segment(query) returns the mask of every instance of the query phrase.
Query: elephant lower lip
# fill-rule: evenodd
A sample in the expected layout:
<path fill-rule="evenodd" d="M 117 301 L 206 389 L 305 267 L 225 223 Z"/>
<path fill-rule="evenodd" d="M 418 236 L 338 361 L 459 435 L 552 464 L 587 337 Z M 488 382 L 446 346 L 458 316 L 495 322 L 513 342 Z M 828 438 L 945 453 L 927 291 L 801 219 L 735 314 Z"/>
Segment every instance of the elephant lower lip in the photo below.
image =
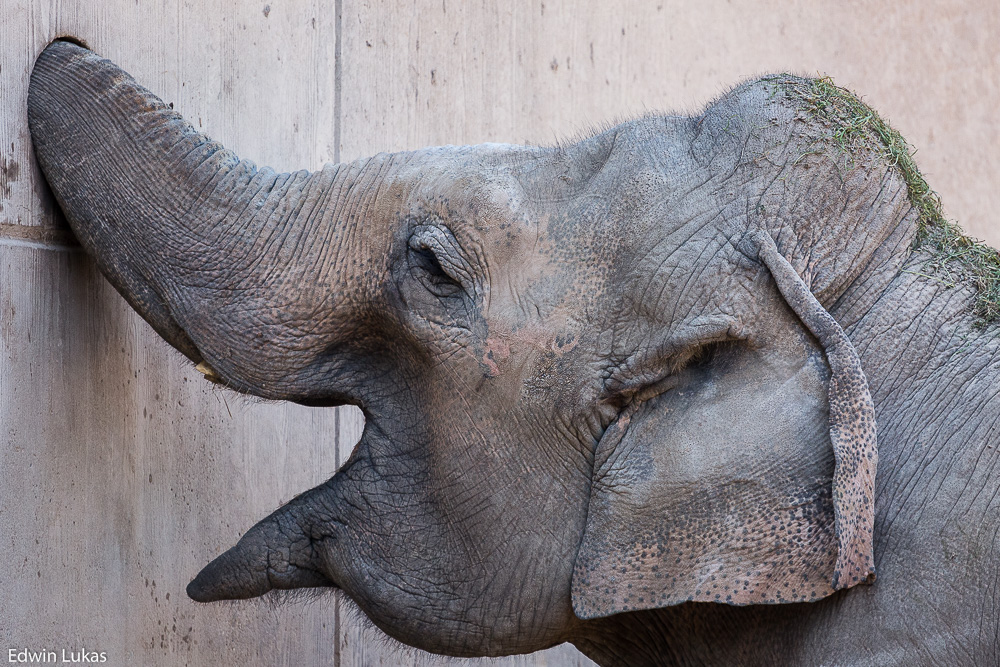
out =
<path fill-rule="evenodd" d="M 248 599 L 265 595 L 277 591 L 293 590 L 306 588 L 339 590 L 340 586 L 321 573 L 312 571 L 306 572 L 298 571 L 294 577 L 269 575 L 254 582 L 221 582 L 213 579 L 211 571 L 206 575 L 207 568 L 186 586 L 186 592 L 189 598 L 195 601 L 205 603 L 226 600 Z"/>
<path fill-rule="evenodd" d="M 261 596 L 273 590 L 284 590 L 306 588 L 337 587 L 330 578 L 303 559 L 299 563 L 289 562 L 287 551 L 279 559 L 280 547 L 269 546 L 266 540 L 252 531 L 235 546 L 222 554 L 204 567 L 187 587 L 188 597 L 199 602 L 209 602 L 223 600 L 247 599 Z"/>

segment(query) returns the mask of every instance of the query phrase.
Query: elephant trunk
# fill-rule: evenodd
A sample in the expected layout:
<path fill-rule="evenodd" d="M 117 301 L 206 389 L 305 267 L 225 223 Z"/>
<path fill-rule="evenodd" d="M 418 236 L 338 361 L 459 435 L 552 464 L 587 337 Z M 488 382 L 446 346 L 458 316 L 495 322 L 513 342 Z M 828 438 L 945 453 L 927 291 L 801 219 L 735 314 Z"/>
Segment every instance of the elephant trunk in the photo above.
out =
<path fill-rule="evenodd" d="M 260 596 L 270 591 L 312 587 L 327 587 L 336 585 L 324 572 L 323 560 L 317 548 L 322 539 L 315 534 L 316 527 L 322 526 L 313 515 L 320 506 L 319 501 L 324 485 L 302 495 L 253 526 L 235 545 L 208 564 L 187 587 L 188 596 L 197 602 L 209 602 L 227 599 L 245 599 Z"/>
<path fill-rule="evenodd" d="M 28 119 L 38 162 L 77 237 L 118 291 L 169 342 L 212 376 L 235 389 L 274 399 L 299 397 L 294 382 L 295 372 L 308 373 L 310 340 L 294 327 L 305 321 L 322 333 L 346 328 L 349 304 L 370 302 L 361 281 L 347 273 L 368 244 L 385 244 L 381 226 L 359 224 L 395 156 L 383 155 L 347 164 L 329 165 L 318 171 L 280 174 L 240 158 L 196 129 L 116 65 L 75 44 L 58 40 L 42 51 L 32 72 L 28 98 Z M 295 285 L 314 284 L 307 303 Z"/>
<path fill-rule="evenodd" d="M 67 41 L 55 41 L 40 54 L 31 76 L 28 97 L 28 119 L 37 160 L 72 228 L 87 251 L 95 257 L 101 270 L 134 308 L 170 343 L 196 362 L 202 359 L 196 346 L 171 315 L 163 285 L 156 278 L 150 256 L 160 251 L 164 228 L 182 227 L 189 246 L 206 245 L 211 241 L 196 232 L 203 218 L 221 218 L 221 211 L 204 209 L 203 191 L 220 173 L 245 168 L 232 153 L 198 132 L 122 70 L 88 50 Z"/>

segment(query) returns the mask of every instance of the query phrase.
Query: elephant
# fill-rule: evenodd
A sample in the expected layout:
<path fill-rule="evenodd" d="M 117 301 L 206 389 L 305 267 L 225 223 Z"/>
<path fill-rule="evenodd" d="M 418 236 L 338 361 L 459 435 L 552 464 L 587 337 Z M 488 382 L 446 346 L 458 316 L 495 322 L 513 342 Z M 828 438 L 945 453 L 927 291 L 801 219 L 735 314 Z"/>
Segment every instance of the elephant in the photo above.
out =
<path fill-rule="evenodd" d="M 358 405 L 365 427 L 351 457 L 333 477 L 262 519 L 192 579 L 186 593 L 197 602 L 245 599 L 291 589 L 342 591 L 388 636 L 430 652 L 465 657 L 511 655 L 571 642 L 600 665 L 776 665 L 997 664 L 1000 659 L 1000 359 L 997 315 L 999 256 L 946 221 L 902 138 L 856 97 L 826 80 L 779 74 L 744 82 L 693 115 L 646 115 L 556 146 L 487 145 L 431 147 L 289 173 L 258 167 L 208 138 L 112 62 L 63 39 L 42 51 L 31 75 L 27 112 L 37 161 L 80 243 L 127 302 L 210 380 L 236 392 L 312 406 Z"/>

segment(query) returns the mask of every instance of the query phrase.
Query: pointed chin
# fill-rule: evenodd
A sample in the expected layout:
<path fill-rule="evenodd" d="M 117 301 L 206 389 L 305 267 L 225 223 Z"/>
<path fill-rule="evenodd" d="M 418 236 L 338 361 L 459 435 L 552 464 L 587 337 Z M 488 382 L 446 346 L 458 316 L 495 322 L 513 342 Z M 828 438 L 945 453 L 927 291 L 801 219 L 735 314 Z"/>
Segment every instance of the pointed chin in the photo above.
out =
<path fill-rule="evenodd" d="M 260 596 L 273 590 L 335 586 L 326 571 L 325 541 L 337 539 L 329 536 L 319 537 L 332 523 L 326 510 L 330 481 L 298 497 L 255 525 L 231 548 L 216 558 L 203 569 L 187 587 L 188 596 L 199 603 L 230 599 L 246 599 Z"/>

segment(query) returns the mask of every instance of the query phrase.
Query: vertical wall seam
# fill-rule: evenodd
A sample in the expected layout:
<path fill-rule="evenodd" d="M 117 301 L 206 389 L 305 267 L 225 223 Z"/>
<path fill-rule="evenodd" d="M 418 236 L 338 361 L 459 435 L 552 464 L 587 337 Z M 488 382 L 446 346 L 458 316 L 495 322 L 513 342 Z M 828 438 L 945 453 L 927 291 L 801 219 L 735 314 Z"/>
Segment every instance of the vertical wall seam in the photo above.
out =
<path fill-rule="evenodd" d="M 340 667 L 341 661 L 341 647 L 343 635 L 343 630 L 341 622 L 341 606 L 342 602 L 341 595 L 334 593 L 334 652 L 333 659 L 334 667 Z M 334 407 L 335 461 L 336 468 L 339 473 L 342 462 L 341 449 L 340 447 L 343 436 L 341 428 L 341 414 L 344 409 L 343 405 L 335 408 Z M 338 10 L 338 18 L 339 16 L 339 6 L 340 0 L 337 0 Z M 339 127 L 339 119 L 336 126 Z"/>
<path fill-rule="evenodd" d="M 341 127 L 343 110 L 341 93 L 342 89 L 343 59 L 342 42 L 343 38 L 342 23 L 343 0 L 335 0 L 334 93 L 334 162 L 338 165 L 341 161 Z M 335 593 L 334 606 L 334 651 L 333 659 L 334 667 L 340 667 L 341 661 L 342 646 L 345 636 L 342 620 L 341 608 L 343 603 L 341 595 Z M 340 451 L 341 440 L 343 436 L 341 428 L 341 411 L 345 408 L 337 406 L 335 416 L 335 446 L 336 450 L 335 461 L 338 472 L 342 463 Z"/>
<path fill-rule="evenodd" d="M 342 0 L 335 0 L 335 30 L 334 73 L 335 77 L 334 88 L 334 163 L 341 163 L 341 127 L 342 105 L 341 99 L 342 79 Z"/>

